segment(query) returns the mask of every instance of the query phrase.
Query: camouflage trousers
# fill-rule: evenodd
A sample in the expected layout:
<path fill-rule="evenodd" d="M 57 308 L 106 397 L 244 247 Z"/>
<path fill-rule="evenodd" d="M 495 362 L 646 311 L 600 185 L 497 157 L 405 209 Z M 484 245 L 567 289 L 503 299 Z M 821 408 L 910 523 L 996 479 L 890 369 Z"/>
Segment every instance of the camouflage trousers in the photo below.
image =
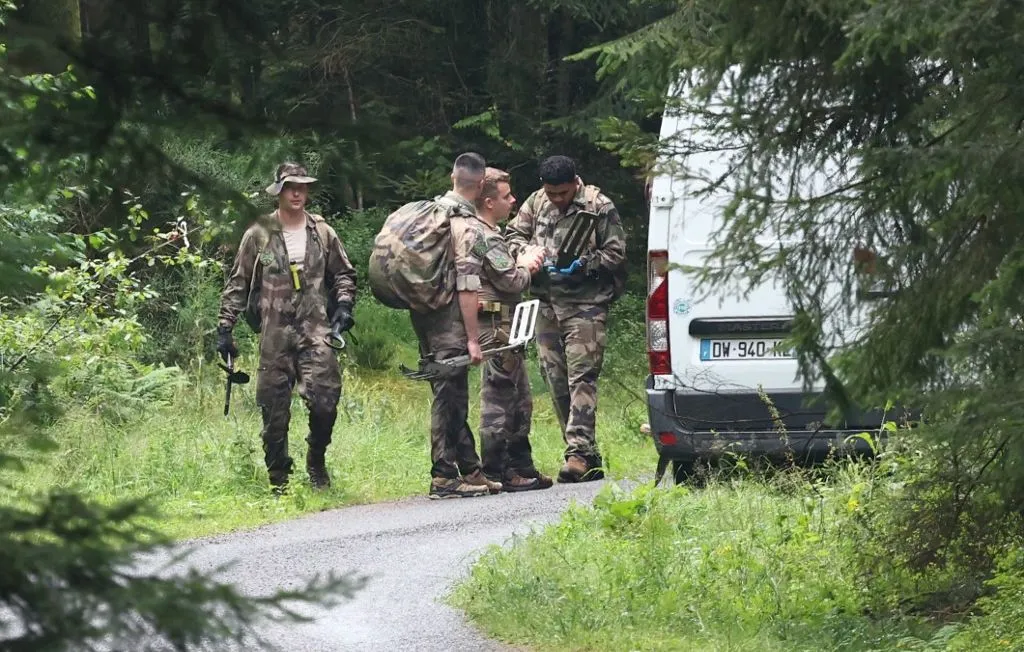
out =
<path fill-rule="evenodd" d="M 533 405 L 524 352 L 506 352 L 489 358 L 483 365 L 480 402 L 481 423 L 480 430 L 482 466 L 484 474 L 493 480 L 501 481 L 509 472 L 535 472 L 531 445 L 529 440 Z M 480 340 L 484 349 L 508 344 L 510 321 L 501 319 L 498 315 L 480 314 Z"/>
<path fill-rule="evenodd" d="M 458 478 L 459 474 L 468 475 L 480 469 L 480 459 L 477 454 L 474 437 L 468 423 L 469 402 L 468 391 L 468 367 L 450 377 L 430 381 L 433 397 L 431 408 L 431 475 L 435 478 Z M 468 353 L 466 333 L 457 300 L 442 309 L 430 314 L 410 312 L 411 322 L 418 339 L 421 357 L 433 353 L 436 360 L 442 360 Z"/>
<path fill-rule="evenodd" d="M 288 453 L 288 438 L 292 392 L 296 384 L 309 412 L 307 444 L 313 454 L 322 454 L 331 442 L 342 385 L 338 362 L 333 351 L 319 338 L 310 337 L 291 326 L 281 326 L 264 332 L 260 341 L 260 360 L 256 394 L 256 400 L 261 409 L 263 422 L 262 437 L 267 469 L 271 472 L 292 472 L 293 460 Z"/>
<path fill-rule="evenodd" d="M 598 378 L 602 369 L 606 340 L 607 307 L 601 306 L 579 306 L 579 310 L 558 316 L 550 304 L 542 302 L 537 322 L 538 351 L 543 375 L 549 388 L 566 445 L 565 457 L 580 456 L 594 464 L 601 463 L 595 435 Z"/>

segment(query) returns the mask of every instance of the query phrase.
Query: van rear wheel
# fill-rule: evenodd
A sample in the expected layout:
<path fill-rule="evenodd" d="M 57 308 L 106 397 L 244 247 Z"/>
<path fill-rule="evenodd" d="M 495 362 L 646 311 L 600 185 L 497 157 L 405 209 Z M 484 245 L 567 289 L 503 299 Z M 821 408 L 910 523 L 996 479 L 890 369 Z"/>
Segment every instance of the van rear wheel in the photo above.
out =
<path fill-rule="evenodd" d="M 698 460 L 694 459 L 672 460 L 672 468 L 675 484 L 679 485 L 686 484 L 696 487 L 700 487 L 704 485 L 706 479 L 702 473 Z"/>
<path fill-rule="evenodd" d="M 696 466 L 694 460 L 672 460 L 671 464 L 673 473 L 674 480 L 676 484 L 684 484 L 694 476 Z"/>

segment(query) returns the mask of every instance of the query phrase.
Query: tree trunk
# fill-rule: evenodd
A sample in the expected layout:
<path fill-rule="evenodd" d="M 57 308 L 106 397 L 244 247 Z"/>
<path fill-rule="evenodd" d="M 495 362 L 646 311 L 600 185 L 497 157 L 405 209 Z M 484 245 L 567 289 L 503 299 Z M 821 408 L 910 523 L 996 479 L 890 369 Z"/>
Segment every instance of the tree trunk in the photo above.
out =
<path fill-rule="evenodd" d="M 346 85 L 351 118 L 353 126 L 357 124 L 357 113 L 354 92 L 348 68 L 346 67 L 343 71 Z M 353 183 L 356 200 L 356 206 L 358 210 L 363 210 L 364 206 L 363 194 L 360 182 L 356 181 Z M 360 147 L 357 139 L 354 139 L 354 148 L 356 163 L 362 172 L 362 161 Z"/>
<path fill-rule="evenodd" d="M 574 19 L 568 10 L 561 9 L 558 45 L 556 100 L 555 104 L 557 115 L 561 117 L 569 115 L 572 103 L 572 66 L 565 58 L 573 53 L 574 27 Z"/>
<path fill-rule="evenodd" d="M 547 83 L 548 117 L 559 117 L 567 115 L 571 102 L 572 80 L 570 65 L 562 59 L 572 53 L 573 25 L 573 16 L 564 9 L 558 9 L 549 16 L 547 25 L 548 47 L 548 64 L 546 78 Z"/>
<path fill-rule="evenodd" d="M 16 72 L 24 74 L 35 73 L 61 73 L 71 60 L 62 50 L 76 48 L 81 42 L 82 33 L 79 0 L 23 0 L 20 11 L 14 13 L 9 24 L 6 37 L 9 41 L 9 61 Z"/>
<path fill-rule="evenodd" d="M 147 11 L 145 7 L 140 5 L 136 10 L 133 20 L 134 53 L 137 66 L 148 67 L 154 61 L 153 50 L 153 44 L 151 36 L 151 27 L 149 11 Z"/>
<path fill-rule="evenodd" d="M 81 39 L 81 18 L 79 0 L 26 0 L 25 4 L 34 21 L 44 25 L 51 29 L 54 38 L 63 40 L 71 44 L 78 44 Z"/>
<path fill-rule="evenodd" d="M 247 59 L 243 65 L 241 80 L 241 96 L 243 105 L 250 108 L 252 107 L 259 97 L 260 89 L 260 80 L 262 73 L 262 61 L 260 55 L 255 53 L 252 57 Z"/>

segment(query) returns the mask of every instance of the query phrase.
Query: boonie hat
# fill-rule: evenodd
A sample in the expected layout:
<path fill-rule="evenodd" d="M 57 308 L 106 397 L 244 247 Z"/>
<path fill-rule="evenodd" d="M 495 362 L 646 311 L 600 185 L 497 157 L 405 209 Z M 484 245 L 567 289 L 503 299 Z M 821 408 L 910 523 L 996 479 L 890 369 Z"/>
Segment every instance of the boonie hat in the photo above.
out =
<path fill-rule="evenodd" d="M 289 182 L 306 184 L 316 182 L 317 179 L 308 175 L 307 171 L 303 166 L 292 163 L 286 163 L 279 166 L 277 172 L 275 182 L 266 187 L 265 191 L 271 195 L 279 195 L 285 184 Z"/>

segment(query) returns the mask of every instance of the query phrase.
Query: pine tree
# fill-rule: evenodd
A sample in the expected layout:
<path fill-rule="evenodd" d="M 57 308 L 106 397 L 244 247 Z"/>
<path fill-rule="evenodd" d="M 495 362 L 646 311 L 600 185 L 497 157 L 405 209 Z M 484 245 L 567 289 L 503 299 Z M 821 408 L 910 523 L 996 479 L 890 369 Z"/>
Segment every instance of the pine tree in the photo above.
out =
<path fill-rule="evenodd" d="M 1024 375 L 1024 223 L 1019 212 L 1024 206 L 1024 85 L 1024 57 L 1018 44 L 1024 21 L 1017 3 L 995 0 L 898 2 L 689 0 L 634 3 L 665 12 L 638 31 L 576 55 L 596 58 L 607 87 L 633 113 L 601 120 L 602 139 L 632 163 L 654 167 L 657 157 L 694 150 L 692 141 L 659 142 L 639 127 L 641 120 L 669 109 L 694 117 L 702 135 L 729 157 L 733 171 L 724 179 L 690 181 L 691 189 L 723 187 L 732 197 L 710 266 L 701 275 L 706 290 L 731 279 L 755 283 L 769 272 L 782 277 L 796 312 L 801 367 L 808 382 L 825 376 L 833 400 L 871 406 L 894 401 L 923 410 L 927 426 L 920 431 L 929 456 L 915 463 L 930 470 L 913 480 L 914 518 L 903 518 L 900 549 L 924 565 L 944 556 L 938 551 L 952 540 L 981 560 L 990 554 L 992 540 L 1019 511 L 1024 483 Z M 832 317 L 850 314 L 864 309 L 868 330 L 841 353 L 829 350 Z M 753 243 L 760 232 L 774 233 L 794 243 L 767 259 Z M 815 173 L 829 176 L 828 188 L 810 191 L 793 182 Z M 844 290 L 837 296 L 828 296 L 825 279 L 839 280 Z M 885 289 L 882 297 L 866 301 L 864 285 Z"/>
<path fill-rule="evenodd" d="M 55 491 L 42 495 L 27 494 L 19 485 L 19 459 L 0 452 L 0 583 L 0 651 L 125 650 L 187 650 L 217 648 L 232 640 L 252 650 L 262 646 L 255 628 L 265 618 L 303 619 L 290 604 L 328 605 L 354 594 L 363 580 L 350 577 L 313 578 L 305 588 L 260 598 L 246 597 L 208 575 L 193 571 L 176 575 L 144 568 L 147 556 L 170 550 L 172 541 L 140 523 L 160 516 L 146 502 L 133 500 L 105 506 L 73 492 Z M 57 74 L 15 74 L 4 66 L 4 46 L 0 40 L 0 233 L 0 310 L 40 285 L 34 266 L 38 263 L 62 264 L 82 254 L 81 240 L 60 232 L 56 206 L 86 189 L 89 156 L 80 140 L 55 141 L 55 131 L 67 127 L 60 121 L 73 114 L 79 121 L 102 116 L 103 106 L 92 88 L 80 82 L 72 70 Z M 0 357 L 0 430 L 6 436 L 48 444 L 37 423 L 53 407 L 44 404 L 51 371 L 30 350 L 14 361 Z M 0 31 L 12 4 L 0 0 Z"/>

